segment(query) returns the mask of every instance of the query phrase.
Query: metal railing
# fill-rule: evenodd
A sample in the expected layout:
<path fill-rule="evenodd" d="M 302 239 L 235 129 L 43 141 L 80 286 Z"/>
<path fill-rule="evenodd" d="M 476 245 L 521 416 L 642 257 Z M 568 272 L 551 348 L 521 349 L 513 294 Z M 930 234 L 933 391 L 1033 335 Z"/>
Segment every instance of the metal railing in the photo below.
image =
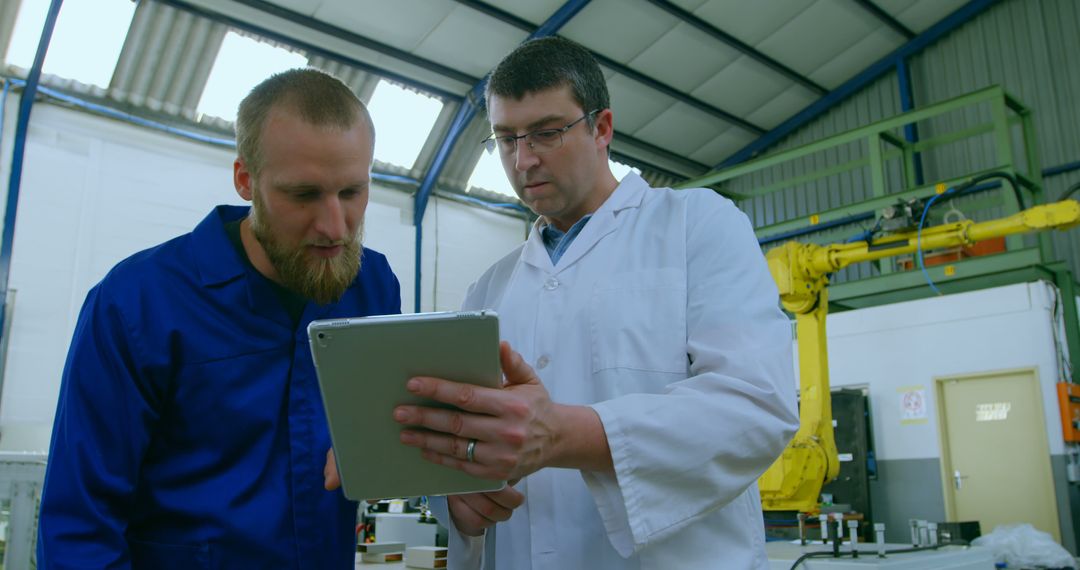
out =
<path fill-rule="evenodd" d="M 46 454 L 40 453 L 0 452 L 0 503 L 8 505 L 8 517 L 3 556 L 3 569 L 8 570 L 28 570 L 34 567 L 34 551 L 36 542 L 38 509 L 45 472 Z"/>

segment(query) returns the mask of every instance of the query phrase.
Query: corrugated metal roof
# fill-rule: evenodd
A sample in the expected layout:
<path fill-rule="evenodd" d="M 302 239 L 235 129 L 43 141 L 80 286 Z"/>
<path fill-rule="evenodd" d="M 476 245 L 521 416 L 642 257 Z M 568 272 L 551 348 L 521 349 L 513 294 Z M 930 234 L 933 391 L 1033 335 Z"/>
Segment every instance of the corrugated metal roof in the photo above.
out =
<path fill-rule="evenodd" d="M 309 65 L 327 72 L 336 77 L 352 89 L 365 104 L 369 103 L 372 95 L 380 80 L 379 76 L 356 68 L 344 63 L 316 55 L 309 58 Z"/>
<path fill-rule="evenodd" d="M 192 120 L 197 118 L 196 107 L 227 29 L 225 26 L 155 2 L 139 2 L 108 90 L 108 96 L 117 101 Z"/>

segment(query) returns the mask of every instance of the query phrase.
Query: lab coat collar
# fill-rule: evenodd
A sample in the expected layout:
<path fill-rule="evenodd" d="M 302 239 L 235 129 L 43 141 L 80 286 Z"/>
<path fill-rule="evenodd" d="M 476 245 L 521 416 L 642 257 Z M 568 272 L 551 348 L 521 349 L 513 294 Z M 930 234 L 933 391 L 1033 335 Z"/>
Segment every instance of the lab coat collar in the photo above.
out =
<path fill-rule="evenodd" d="M 562 256 L 557 266 L 553 266 L 543 241 L 541 230 L 547 222 L 543 217 L 538 218 L 534 223 L 522 254 L 522 261 L 552 274 L 556 274 L 569 267 L 582 257 L 602 238 L 617 228 L 617 213 L 626 209 L 639 207 L 649 186 L 637 173 L 629 172 L 603 204 L 593 213 L 591 218 L 574 241 Z"/>
<path fill-rule="evenodd" d="M 250 208 L 245 206 L 234 206 L 220 205 L 209 213 L 196 227 L 192 234 L 193 256 L 197 265 L 201 282 L 205 286 L 219 285 L 240 277 L 245 273 L 245 266 L 226 234 L 225 224 L 246 217 Z"/>

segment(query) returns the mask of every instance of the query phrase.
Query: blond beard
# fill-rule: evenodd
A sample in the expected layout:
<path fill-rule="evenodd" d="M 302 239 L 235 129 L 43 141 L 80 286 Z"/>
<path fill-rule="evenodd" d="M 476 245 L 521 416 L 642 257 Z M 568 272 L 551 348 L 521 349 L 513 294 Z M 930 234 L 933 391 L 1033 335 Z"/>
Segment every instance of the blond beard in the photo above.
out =
<path fill-rule="evenodd" d="M 320 259 L 309 255 L 306 247 L 310 245 L 333 245 L 303 241 L 295 247 L 282 242 L 264 222 L 269 218 L 261 201 L 258 192 L 254 192 L 250 224 L 253 234 L 264 250 L 280 281 L 281 285 L 321 305 L 338 301 L 356 278 L 360 270 L 363 227 L 362 222 L 355 234 L 342 243 L 343 251 L 334 258 Z"/>

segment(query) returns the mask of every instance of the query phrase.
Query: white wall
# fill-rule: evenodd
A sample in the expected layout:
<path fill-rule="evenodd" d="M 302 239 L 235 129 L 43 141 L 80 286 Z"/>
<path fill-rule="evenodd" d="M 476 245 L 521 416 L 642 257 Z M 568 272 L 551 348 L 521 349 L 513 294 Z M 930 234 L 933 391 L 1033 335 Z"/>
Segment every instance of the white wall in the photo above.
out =
<path fill-rule="evenodd" d="M 26 150 L 9 285 L 16 295 L 0 407 L 0 450 L 44 450 L 48 446 L 63 362 L 79 310 L 87 292 L 118 260 L 192 229 L 217 203 L 243 204 L 232 188 L 231 171 L 234 152 L 49 104 L 35 105 Z M 424 223 L 421 310 L 458 308 L 468 284 L 525 237 L 525 221 L 433 196 Z M 386 254 L 402 285 L 402 307 L 407 313 L 413 310 L 415 274 L 415 229 L 412 225 L 412 196 L 399 190 L 375 184 L 366 216 L 365 245 Z M 0 146 L 0 176 L 7 187 L 18 97 L 9 96 Z"/>
<path fill-rule="evenodd" d="M 1052 332 L 1053 293 L 1049 285 L 1039 281 L 828 315 L 827 327 L 831 386 L 868 387 L 877 457 L 882 461 L 941 457 L 938 423 L 938 404 L 935 378 L 1021 368 L 1036 368 L 1041 388 L 1051 455 L 1064 453 L 1055 385 L 1059 377 Z M 923 386 L 927 397 L 926 421 L 921 423 L 903 422 L 900 404 L 901 388 Z"/>

